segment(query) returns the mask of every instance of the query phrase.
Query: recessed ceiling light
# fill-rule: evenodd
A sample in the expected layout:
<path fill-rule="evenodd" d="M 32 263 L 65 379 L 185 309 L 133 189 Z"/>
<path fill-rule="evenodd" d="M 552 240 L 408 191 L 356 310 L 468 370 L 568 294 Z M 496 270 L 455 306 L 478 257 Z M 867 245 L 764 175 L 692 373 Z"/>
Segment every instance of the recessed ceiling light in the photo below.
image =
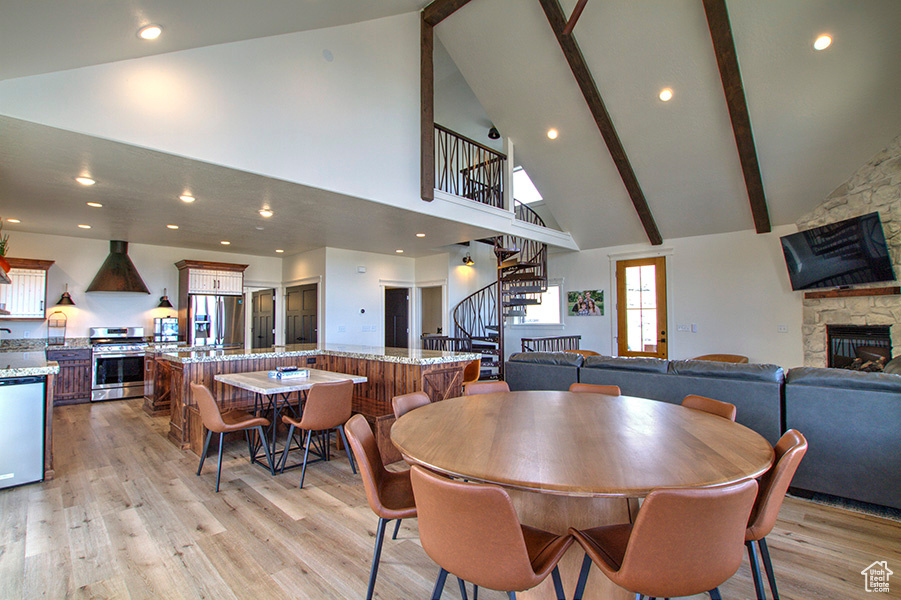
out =
<path fill-rule="evenodd" d="M 261 216 L 265 218 L 271 217 L 274 214 L 272 210 L 268 208 L 263 208 L 258 211 Z"/>
<path fill-rule="evenodd" d="M 79 223 L 78 228 L 87 229 L 91 229 L 91 226 L 89 225 L 84 224 L 80 224 Z"/>
<path fill-rule="evenodd" d="M 75 178 L 75 181 L 85 186 L 90 186 L 96 184 L 95 180 L 85 176 L 80 176 Z"/>
<path fill-rule="evenodd" d="M 230 245 L 230 241 L 221 241 L 220 244 L 223 245 Z"/>
<path fill-rule="evenodd" d="M 264 230 L 264 227 L 262 226 L 256 226 L 255 229 L 260 231 Z"/>
<path fill-rule="evenodd" d="M 665 88 L 660 91 L 659 95 L 660 101 L 666 102 L 673 98 L 673 92 L 671 88 Z"/>
<path fill-rule="evenodd" d="M 192 196 L 188 194 L 184 194 L 180 196 L 179 197 L 180 200 L 186 203 L 191 203 L 195 201 L 195 197 Z"/>
<path fill-rule="evenodd" d="M 148 25 L 138 30 L 138 35 L 141 39 L 148 40 L 152 40 L 156 39 L 160 36 L 162 32 L 162 28 L 158 25 Z"/>
<path fill-rule="evenodd" d="M 555 129 L 549 129 L 547 133 L 547 137 L 552 140 L 557 139 L 558 135 L 558 131 Z"/>
<path fill-rule="evenodd" d="M 394 252 L 401 254 L 399 253 L 404 253 L 404 250 L 400 249 L 398 249 Z"/>
<path fill-rule="evenodd" d="M 284 253 L 284 250 L 282 249 L 276 249 L 275 252 L 278 253 Z"/>
<path fill-rule="evenodd" d="M 86 202 L 87 206 L 97 208 L 99 208 L 103 206 L 101 203 L 95 202 Z"/>
<path fill-rule="evenodd" d="M 6 220 L 8 221 L 6 222 L 13 223 L 20 223 L 22 222 L 18 219 L 10 218 Z"/>
<path fill-rule="evenodd" d="M 827 34 L 823 34 L 817 37 L 813 45 L 816 50 L 823 50 L 829 47 L 832 42 L 832 38 Z"/>
<path fill-rule="evenodd" d="M 418 233 L 417 232 L 416 237 L 422 238 L 426 237 L 426 234 L 424 233 Z"/>
<path fill-rule="evenodd" d="M 169 224 L 168 226 L 167 224 L 167 228 L 174 230 L 180 229 L 178 225 Z"/>

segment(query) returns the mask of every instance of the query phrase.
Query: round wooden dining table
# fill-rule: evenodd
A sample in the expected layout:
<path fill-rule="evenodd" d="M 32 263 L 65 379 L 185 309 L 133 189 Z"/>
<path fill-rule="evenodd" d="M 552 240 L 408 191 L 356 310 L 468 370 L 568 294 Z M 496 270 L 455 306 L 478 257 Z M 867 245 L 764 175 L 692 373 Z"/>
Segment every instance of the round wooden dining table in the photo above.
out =
<path fill-rule="evenodd" d="M 583 528 L 634 521 L 641 499 L 658 487 L 701 487 L 730 483 L 763 475 L 774 461 L 774 450 L 762 436 L 743 426 L 718 416 L 668 403 L 633 397 L 551 391 L 525 391 L 460 397 L 433 403 L 405 414 L 392 426 L 391 439 L 406 461 L 454 477 L 503 486 L 510 495 L 522 523 L 557 533 L 566 533 L 569 527 Z M 614 585 L 594 566 L 584 598 L 635 598 L 632 594 Z M 559 565 L 567 595 L 573 592 L 584 552 L 574 544 Z M 555 598 L 550 578 L 541 585 L 517 596 L 524 598 Z"/>

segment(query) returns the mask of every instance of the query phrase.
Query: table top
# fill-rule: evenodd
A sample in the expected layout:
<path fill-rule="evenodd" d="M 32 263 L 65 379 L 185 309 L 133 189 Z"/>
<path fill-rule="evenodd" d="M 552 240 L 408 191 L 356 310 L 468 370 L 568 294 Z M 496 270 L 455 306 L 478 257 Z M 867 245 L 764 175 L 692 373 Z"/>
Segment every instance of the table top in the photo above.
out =
<path fill-rule="evenodd" d="M 270 378 L 267 371 L 259 371 L 242 373 L 220 374 L 214 376 L 214 380 L 239 388 L 266 395 L 295 392 L 307 390 L 317 383 L 329 383 L 351 379 L 355 384 L 367 382 L 367 378 L 363 376 L 313 369 L 309 369 L 309 377 L 297 377 L 285 379 Z"/>
<path fill-rule="evenodd" d="M 631 397 L 549 391 L 527 391 L 470 396 L 433 403 L 405 414 L 392 426 L 391 439 L 408 462 L 417 463 L 452 476 L 528 490 L 572 496 L 614 496 L 643 497 L 656 487 L 696 487 L 717 485 L 759 476 L 768 470 L 774 459 L 773 447 L 758 433 L 721 417 L 659 401 Z"/>

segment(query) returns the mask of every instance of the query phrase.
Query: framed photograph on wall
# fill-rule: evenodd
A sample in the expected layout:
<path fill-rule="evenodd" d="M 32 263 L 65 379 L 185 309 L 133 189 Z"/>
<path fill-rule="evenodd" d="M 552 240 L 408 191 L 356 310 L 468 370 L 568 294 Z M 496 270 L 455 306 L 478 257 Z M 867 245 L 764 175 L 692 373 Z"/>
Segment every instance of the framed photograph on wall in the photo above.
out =
<path fill-rule="evenodd" d="M 604 290 L 585 290 L 583 291 L 567 291 L 567 316 L 604 316 Z"/>

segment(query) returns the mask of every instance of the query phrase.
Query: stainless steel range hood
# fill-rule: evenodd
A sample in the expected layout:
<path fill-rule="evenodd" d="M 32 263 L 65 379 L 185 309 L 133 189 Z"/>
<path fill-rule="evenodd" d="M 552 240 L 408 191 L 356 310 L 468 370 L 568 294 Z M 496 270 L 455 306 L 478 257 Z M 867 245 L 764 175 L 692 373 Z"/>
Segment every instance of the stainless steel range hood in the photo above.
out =
<path fill-rule="evenodd" d="M 105 291 L 110 292 L 133 292 L 150 294 L 149 290 L 143 281 L 127 254 L 128 243 L 124 241 L 115 241 L 110 241 L 110 253 L 89 286 L 86 291 L 91 292 Z"/>

